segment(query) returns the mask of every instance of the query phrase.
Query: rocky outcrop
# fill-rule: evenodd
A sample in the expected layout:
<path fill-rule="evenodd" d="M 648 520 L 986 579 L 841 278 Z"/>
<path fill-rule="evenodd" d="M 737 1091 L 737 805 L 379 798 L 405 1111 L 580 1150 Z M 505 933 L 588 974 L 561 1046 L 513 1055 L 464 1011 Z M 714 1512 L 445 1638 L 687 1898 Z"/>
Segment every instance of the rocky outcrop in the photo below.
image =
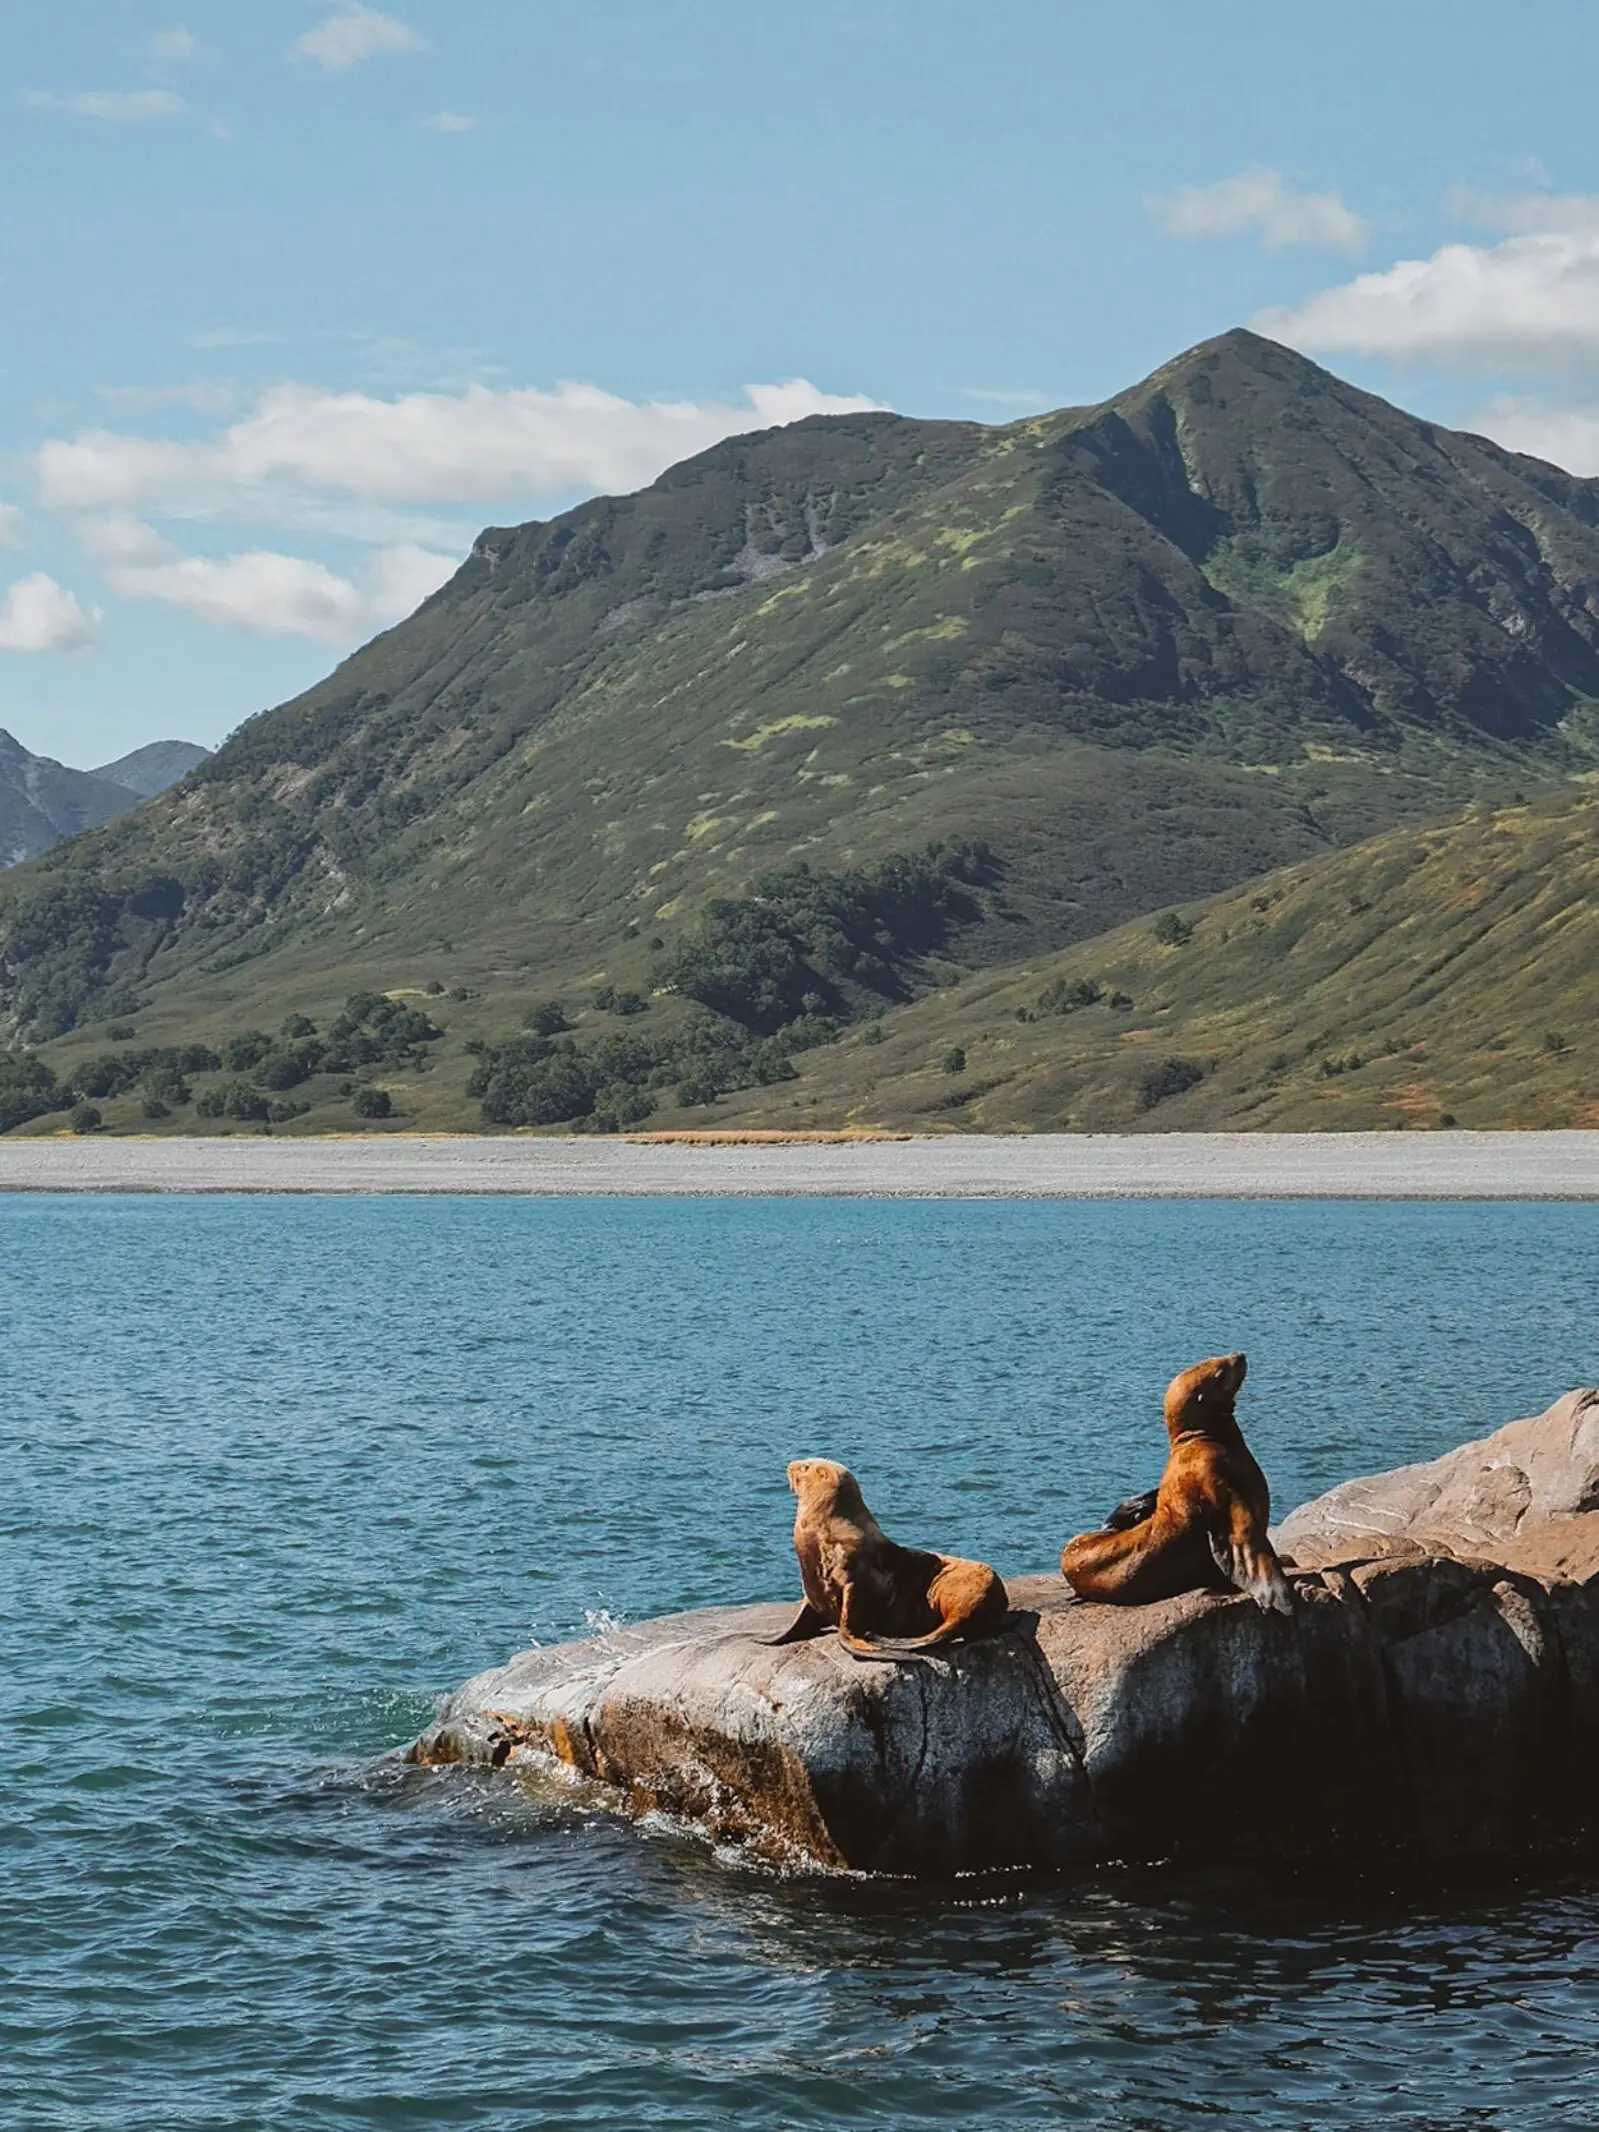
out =
<path fill-rule="evenodd" d="M 1599 1847 L 1599 1578 L 1599 1515 L 1584 1508 L 1599 1460 L 1599 1394 L 1578 1393 L 1450 1459 L 1338 1490 L 1285 1521 L 1282 1542 L 1297 1557 L 1292 1618 L 1262 1614 L 1245 1598 L 1198 1594 L 1133 1609 L 1083 1603 L 1055 1576 L 1008 1579 L 1015 1611 L 1005 1633 L 905 1664 L 857 1662 L 832 1639 L 774 1648 L 762 1642 L 790 1617 L 788 1605 L 689 1613 L 517 1657 L 458 1690 L 410 1757 L 564 1773 L 632 1812 L 663 1811 L 776 1860 L 919 1876 L 1154 1857 L 1313 1859 L 1398 1854 L 1441 1862 L 1565 1855 Z M 1375 1531 L 1351 1530 L 1368 1502 Z"/>
<path fill-rule="evenodd" d="M 1599 1392 L 1577 1389 L 1539 1416 L 1515 1422 L 1428 1463 L 1410 1465 L 1343 1484 L 1292 1513 L 1273 1534 L 1280 1549 L 1306 1565 L 1347 1556 L 1353 1549 L 1367 1555 L 1407 1556 L 1423 1550 L 1459 1557 L 1484 1557 L 1540 1575 L 1585 1578 L 1599 1570 L 1599 1497 Z"/>

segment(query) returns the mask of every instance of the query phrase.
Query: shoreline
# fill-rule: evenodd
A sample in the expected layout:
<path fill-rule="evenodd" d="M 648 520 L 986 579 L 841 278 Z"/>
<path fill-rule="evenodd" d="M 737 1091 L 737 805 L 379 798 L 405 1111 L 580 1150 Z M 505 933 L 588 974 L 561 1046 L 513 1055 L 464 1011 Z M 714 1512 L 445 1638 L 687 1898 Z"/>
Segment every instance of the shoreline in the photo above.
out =
<path fill-rule="evenodd" d="M 0 1139 L 0 1193 L 750 1197 L 825 1196 L 920 1198 L 1204 1198 L 1599 1201 L 1599 1131 L 1481 1133 L 1040 1135 L 755 1139 L 745 1136 L 563 1138 L 375 1135 L 293 1140 L 241 1135 L 186 1139 Z"/>

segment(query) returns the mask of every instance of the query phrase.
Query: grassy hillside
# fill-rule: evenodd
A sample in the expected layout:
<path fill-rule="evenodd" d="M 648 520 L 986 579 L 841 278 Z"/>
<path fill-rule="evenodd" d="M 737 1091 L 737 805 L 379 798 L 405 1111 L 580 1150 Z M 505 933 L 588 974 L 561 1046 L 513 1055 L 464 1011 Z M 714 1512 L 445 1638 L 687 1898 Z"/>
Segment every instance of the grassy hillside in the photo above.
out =
<path fill-rule="evenodd" d="M 292 1091 L 300 1113 L 280 1118 L 274 1130 L 451 1130 L 579 1122 L 527 1108 L 528 1091 L 597 1060 L 588 1127 L 689 1129 L 1138 1130 L 1599 1127 L 1599 1081 L 1589 1036 L 1599 1005 L 1599 799 L 1586 792 L 1470 811 L 1445 827 L 1398 830 L 1201 903 L 1164 909 L 1065 951 L 994 970 L 964 968 L 952 955 L 991 891 L 958 870 L 933 937 L 904 938 L 886 969 L 797 978 L 831 990 L 763 1037 L 759 1004 L 727 995 L 748 1026 L 716 1018 L 683 991 L 568 990 L 552 1025 L 547 1002 L 435 990 L 384 1004 L 382 1012 L 410 1017 L 397 1050 L 341 1056 Z M 256 1129 L 259 1114 L 147 1109 L 165 1067 L 102 1099 L 91 1077 L 106 1128 L 147 1131 Z M 67 1086 L 176 1033 L 143 1019 L 108 1048 L 103 1030 L 45 1048 Z M 195 1095 L 239 1087 L 272 1040 L 191 1074 Z M 367 1084 L 392 1094 L 392 1115 L 360 1118 L 350 1099 Z M 48 1111 L 21 1130 L 61 1130 L 61 1090 Z M 713 1058 L 706 1047 L 743 1035 L 743 1059 Z M 691 956 L 668 964 L 694 982 Z M 6 1077 L 0 1071 L 0 1130 L 6 1118 Z M 772 970 L 745 952 L 737 967 Z"/>
<path fill-rule="evenodd" d="M 1226 896 L 1138 921 L 1060 955 L 960 980 L 804 1059 L 795 1083 L 728 1096 L 704 1115 L 718 1125 L 857 1125 L 976 1130 L 1303 1130 L 1437 1127 L 1599 1127 L 1599 1073 L 1590 1036 L 1599 1012 L 1599 800 L 1586 796 L 1472 811 L 1447 827 L 1395 832 Z"/>

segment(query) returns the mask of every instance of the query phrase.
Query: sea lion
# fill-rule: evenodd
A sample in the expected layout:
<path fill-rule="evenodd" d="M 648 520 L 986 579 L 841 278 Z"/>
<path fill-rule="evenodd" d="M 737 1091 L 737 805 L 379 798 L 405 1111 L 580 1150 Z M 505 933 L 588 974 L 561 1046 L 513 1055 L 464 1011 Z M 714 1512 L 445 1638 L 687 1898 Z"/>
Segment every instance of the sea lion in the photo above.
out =
<path fill-rule="evenodd" d="M 1164 1410 L 1171 1451 L 1158 1490 L 1117 1506 L 1102 1530 L 1073 1537 L 1060 1557 L 1063 1576 L 1081 1597 L 1120 1603 L 1142 1603 L 1197 1589 L 1235 1588 L 1248 1594 L 1263 1611 L 1292 1612 L 1291 1590 L 1268 1536 L 1269 1492 L 1265 1478 L 1245 1443 L 1233 1409 L 1246 1373 L 1246 1357 L 1236 1353 L 1203 1361 L 1175 1377 L 1166 1392 Z"/>
<path fill-rule="evenodd" d="M 906 1658 L 954 1639 L 992 1632 L 1006 1620 L 1009 1599 L 999 1575 L 986 1564 L 898 1546 L 885 1535 L 866 1505 L 853 1473 L 835 1461 L 806 1458 L 788 1464 L 788 1483 L 799 1500 L 793 1534 L 806 1598 L 791 1625 L 771 1642 L 779 1645 L 818 1636 L 833 1628 L 846 1649 L 861 1658 Z"/>

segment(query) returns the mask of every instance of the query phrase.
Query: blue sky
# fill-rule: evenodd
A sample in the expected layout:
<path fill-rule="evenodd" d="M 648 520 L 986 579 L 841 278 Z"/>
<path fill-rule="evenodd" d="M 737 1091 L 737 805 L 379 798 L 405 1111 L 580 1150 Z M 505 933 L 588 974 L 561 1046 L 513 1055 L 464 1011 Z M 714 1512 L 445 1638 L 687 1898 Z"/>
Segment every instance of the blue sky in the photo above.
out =
<path fill-rule="evenodd" d="M 721 434 L 851 402 L 985 421 L 1107 396 L 1207 334 L 1252 321 L 1401 403 L 1599 475 L 1599 177 L 1592 119 L 1599 13 L 1549 0 L 1508 27 L 1502 6 L 1359 0 L 1326 11 L 1241 0 L 816 0 L 801 10 L 723 0 L 393 0 L 379 9 L 346 0 L 0 0 L 0 723 L 36 750 L 85 766 L 157 736 L 216 741 L 248 714 L 294 693 L 441 580 L 482 526 L 546 515 L 595 490 L 632 487 Z"/>

